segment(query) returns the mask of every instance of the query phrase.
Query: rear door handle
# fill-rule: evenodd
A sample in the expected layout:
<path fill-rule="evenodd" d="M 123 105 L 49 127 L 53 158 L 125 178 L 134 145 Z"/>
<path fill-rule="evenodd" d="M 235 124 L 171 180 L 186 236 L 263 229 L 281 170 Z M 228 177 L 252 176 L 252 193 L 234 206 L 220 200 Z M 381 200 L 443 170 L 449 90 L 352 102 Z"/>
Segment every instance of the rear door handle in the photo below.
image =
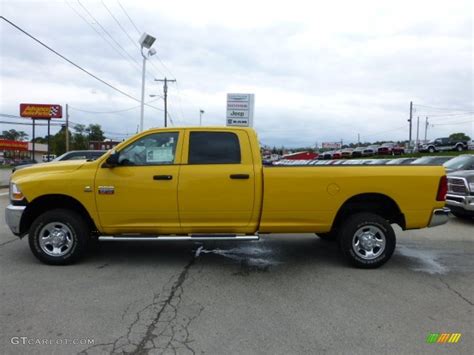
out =
<path fill-rule="evenodd" d="M 230 177 L 232 179 L 248 179 L 250 178 L 249 174 L 231 174 Z"/>
<path fill-rule="evenodd" d="M 173 176 L 171 175 L 155 175 L 154 177 L 153 175 L 153 180 L 172 180 Z"/>

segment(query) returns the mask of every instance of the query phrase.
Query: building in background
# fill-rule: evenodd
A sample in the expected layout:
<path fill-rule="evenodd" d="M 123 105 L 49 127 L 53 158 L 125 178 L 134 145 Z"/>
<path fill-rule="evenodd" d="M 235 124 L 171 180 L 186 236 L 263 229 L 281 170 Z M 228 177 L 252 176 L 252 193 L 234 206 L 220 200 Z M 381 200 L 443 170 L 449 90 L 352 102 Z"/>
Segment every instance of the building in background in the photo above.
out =
<path fill-rule="evenodd" d="M 33 159 L 38 162 L 42 162 L 44 154 L 47 154 L 48 150 L 47 144 L 35 143 L 35 152 L 33 158 L 33 145 L 31 142 L 27 142 L 8 140 L 0 139 L 0 164 L 10 164 L 24 160 L 29 160 Z"/>
<path fill-rule="evenodd" d="M 123 142 L 121 141 L 106 140 L 102 141 L 90 141 L 89 144 L 89 149 L 92 150 L 107 150 L 112 149 L 119 144 Z"/>

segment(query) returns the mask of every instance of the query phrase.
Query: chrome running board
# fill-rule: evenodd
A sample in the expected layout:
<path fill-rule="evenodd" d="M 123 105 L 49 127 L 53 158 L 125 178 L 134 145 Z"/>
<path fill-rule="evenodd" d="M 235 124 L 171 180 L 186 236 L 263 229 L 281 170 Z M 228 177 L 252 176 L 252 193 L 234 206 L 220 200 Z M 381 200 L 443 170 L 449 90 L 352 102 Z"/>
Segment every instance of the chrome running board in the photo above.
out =
<path fill-rule="evenodd" d="M 259 235 L 212 235 L 196 234 L 194 235 L 172 236 L 164 235 L 166 236 L 99 236 L 98 239 L 100 241 L 246 241 L 259 240 Z"/>

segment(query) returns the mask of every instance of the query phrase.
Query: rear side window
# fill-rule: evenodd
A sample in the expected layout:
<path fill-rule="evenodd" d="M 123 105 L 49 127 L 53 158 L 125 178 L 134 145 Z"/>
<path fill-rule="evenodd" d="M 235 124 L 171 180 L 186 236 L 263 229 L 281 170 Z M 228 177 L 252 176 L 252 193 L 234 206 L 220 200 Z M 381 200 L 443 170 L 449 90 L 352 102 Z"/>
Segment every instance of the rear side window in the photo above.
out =
<path fill-rule="evenodd" d="M 191 132 L 190 135 L 188 164 L 239 164 L 241 161 L 241 155 L 239 141 L 237 136 L 235 133 L 227 132 Z"/>

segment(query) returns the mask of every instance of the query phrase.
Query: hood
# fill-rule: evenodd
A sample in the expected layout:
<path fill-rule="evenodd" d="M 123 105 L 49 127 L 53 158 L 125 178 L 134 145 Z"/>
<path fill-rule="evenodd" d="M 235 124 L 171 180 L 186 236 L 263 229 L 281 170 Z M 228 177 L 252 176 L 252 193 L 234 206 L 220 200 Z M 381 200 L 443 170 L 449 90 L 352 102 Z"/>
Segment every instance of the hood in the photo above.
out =
<path fill-rule="evenodd" d="M 458 170 L 460 171 L 455 171 L 447 174 L 448 177 L 458 177 L 466 179 L 469 182 L 474 183 L 474 170 Z"/>
<path fill-rule="evenodd" d="M 35 174 L 39 174 L 60 173 L 73 171 L 78 169 L 85 164 L 86 164 L 86 160 L 72 160 L 70 161 L 52 162 L 35 164 L 30 166 L 24 167 L 16 171 L 12 174 L 11 179 L 14 180 Z"/>

